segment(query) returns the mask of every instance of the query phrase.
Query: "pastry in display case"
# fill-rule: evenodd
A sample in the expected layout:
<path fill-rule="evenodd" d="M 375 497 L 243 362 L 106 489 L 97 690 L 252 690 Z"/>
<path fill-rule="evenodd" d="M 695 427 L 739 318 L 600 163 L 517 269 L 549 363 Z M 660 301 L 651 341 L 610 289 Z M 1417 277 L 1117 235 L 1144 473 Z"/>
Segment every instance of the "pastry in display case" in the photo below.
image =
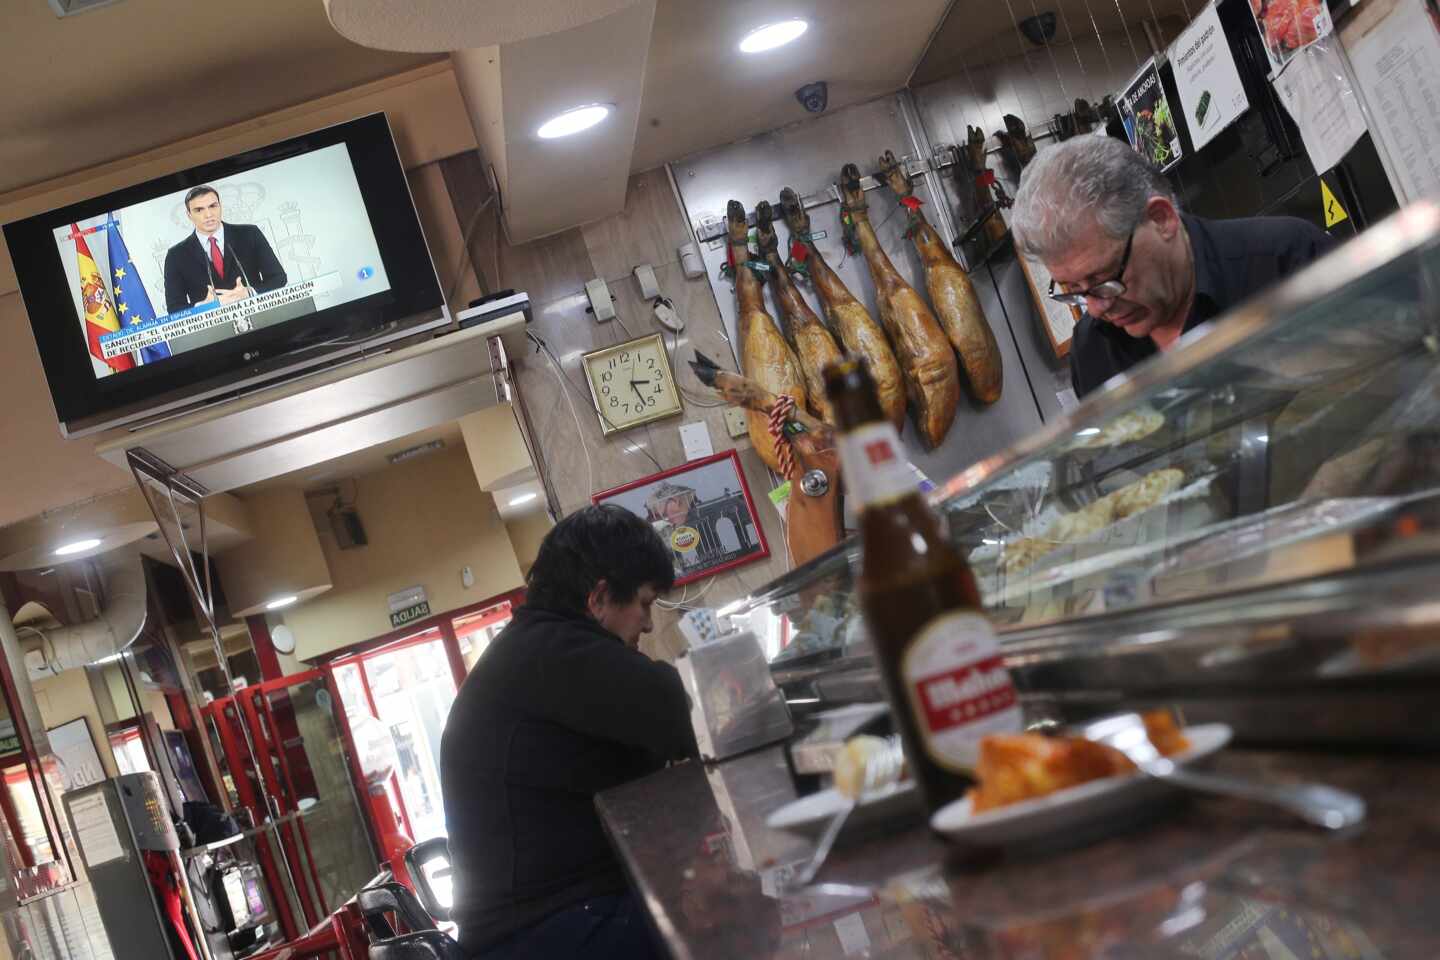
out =
<path fill-rule="evenodd" d="M 941 485 L 930 498 L 968 558 L 1023 694 L 1067 703 L 1178 690 L 1219 719 L 1286 739 L 1391 737 L 1426 743 L 1440 741 L 1440 725 L 1400 727 L 1408 694 L 1389 685 L 1395 677 L 1440 673 L 1440 623 L 1423 585 L 1440 567 L 1440 206 L 1422 202 L 1403 210 L 1262 296 L 1186 335 L 1180 346 L 1116 378 L 1070 413 L 1005 451 L 978 461 Z M 762 607 L 787 618 L 796 641 L 772 665 L 783 685 L 796 678 L 811 696 L 825 687 L 862 690 L 868 652 L 852 594 L 856 545 L 848 541 L 721 612 L 736 614 Z M 1346 720 L 1315 714 L 1345 687 Z M 1404 652 L 1379 664 L 1369 655 L 1379 649 Z"/>

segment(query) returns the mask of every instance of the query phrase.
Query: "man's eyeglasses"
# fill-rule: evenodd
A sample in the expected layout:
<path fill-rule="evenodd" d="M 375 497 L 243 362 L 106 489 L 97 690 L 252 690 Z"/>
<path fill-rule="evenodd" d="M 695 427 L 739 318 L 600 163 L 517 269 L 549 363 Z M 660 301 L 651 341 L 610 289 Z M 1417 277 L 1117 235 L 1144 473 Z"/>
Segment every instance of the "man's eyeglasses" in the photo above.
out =
<path fill-rule="evenodd" d="M 1135 231 L 1133 229 L 1127 240 L 1118 270 L 1112 279 L 1096 284 L 1088 289 L 1076 291 L 1056 291 L 1055 280 L 1051 279 L 1049 287 L 1049 297 L 1058 302 L 1072 306 L 1085 307 L 1088 299 L 1112 300 L 1124 294 L 1128 287 L 1122 280 L 1130 259 Z"/>

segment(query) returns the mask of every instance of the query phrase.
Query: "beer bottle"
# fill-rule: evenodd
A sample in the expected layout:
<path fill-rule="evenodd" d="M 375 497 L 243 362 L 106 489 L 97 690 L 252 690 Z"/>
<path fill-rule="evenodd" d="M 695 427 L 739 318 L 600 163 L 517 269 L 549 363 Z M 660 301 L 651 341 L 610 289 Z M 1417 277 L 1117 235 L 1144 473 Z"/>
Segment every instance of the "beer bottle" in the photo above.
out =
<path fill-rule="evenodd" d="M 826 367 L 825 382 L 840 430 L 839 447 L 846 490 L 859 515 L 862 554 L 856 591 L 911 771 L 931 813 L 963 795 L 972 784 L 980 737 L 990 733 L 1019 731 L 1022 722 L 1016 692 L 1001 658 L 994 632 L 983 612 L 976 581 L 964 557 L 948 542 L 938 519 L 923 498 L 902 451 L 897 430 L 884 416 L 869 372 L 860 360 L 848 357 Z"/>

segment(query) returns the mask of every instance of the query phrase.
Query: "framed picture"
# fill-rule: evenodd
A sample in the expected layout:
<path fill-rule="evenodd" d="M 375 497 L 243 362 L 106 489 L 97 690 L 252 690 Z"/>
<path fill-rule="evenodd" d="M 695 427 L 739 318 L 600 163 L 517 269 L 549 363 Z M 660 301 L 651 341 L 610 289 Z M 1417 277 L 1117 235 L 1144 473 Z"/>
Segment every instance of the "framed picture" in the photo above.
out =
<path fill-rule="evenodd" d="M 730 450 L 593 495 L 593 504 L 617 504 L 651 523 L 671 550 L 674 559 L 675 585 L 682 585 L 768 556 L 770 552 L 735 450 Z"/>
<path fill-rule="evenodd" d="M 81 717 L 47 730 L 52 752 L 58 761 L 64 791 L 74 790 L 106 779 L 106 774 L 97 751 L 85 717 Z"/>

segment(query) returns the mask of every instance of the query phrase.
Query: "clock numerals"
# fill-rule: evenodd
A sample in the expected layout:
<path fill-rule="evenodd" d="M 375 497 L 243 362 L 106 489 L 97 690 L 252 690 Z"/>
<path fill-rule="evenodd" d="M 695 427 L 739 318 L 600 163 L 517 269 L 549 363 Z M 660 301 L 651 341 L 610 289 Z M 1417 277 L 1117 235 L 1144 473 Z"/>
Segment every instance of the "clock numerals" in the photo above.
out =
<path fill-rule="evenodd" d="M 584 361 L 604 432 L 610 434 L 680 411 L 680 402 L 674 388 L 666 382 L 672 376 L 664 346 L 653 336 L 593 354 Z"/>

